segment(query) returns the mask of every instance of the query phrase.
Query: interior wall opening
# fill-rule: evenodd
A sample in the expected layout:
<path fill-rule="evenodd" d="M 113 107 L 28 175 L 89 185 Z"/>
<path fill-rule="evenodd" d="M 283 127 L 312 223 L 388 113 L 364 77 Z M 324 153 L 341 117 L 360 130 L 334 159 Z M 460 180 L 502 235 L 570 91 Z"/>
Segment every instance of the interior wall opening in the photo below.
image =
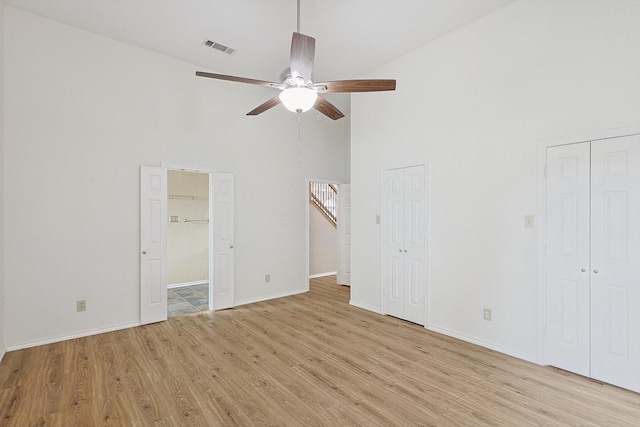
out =
<path fill-rule="evenodd" d="M 209 276 L 210 270 L 210 226 L 210 182 L 209 173 L 202 173 L 179 170 L 167 170 L 167 208 L 168 212 L 167 243 L 167 317 L 173 317 L 210 310 L 211 281 Z"/>

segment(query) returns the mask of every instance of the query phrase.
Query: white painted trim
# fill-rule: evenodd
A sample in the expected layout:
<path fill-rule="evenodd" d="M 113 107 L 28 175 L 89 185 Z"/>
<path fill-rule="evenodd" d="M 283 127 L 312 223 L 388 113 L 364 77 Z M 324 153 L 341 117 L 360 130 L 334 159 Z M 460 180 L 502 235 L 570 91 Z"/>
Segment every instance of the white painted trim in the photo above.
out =
<path fill-rule="evenodd" d="M 0 347 L 0 362 L 1 362 L 3 358 L 6 353 L 6 350 L 3 346 L 1 349 Z"/>
<path fill-rule="evenodd" d="M 6 351 L 12 351 L 54 343 L 68 340 L 90 336 L 135 327 L 141 326 L 140 322 L 132 322 L 134 323 L 129 323 L 106 328 L 97 329 L 78 333 L 69 335 L 55 337 L 42 340 L 34 341 L 6 347 Z"/>
<path fill-rule="evenodd" d="M 433 325 L 429 325 L 425 328 L 431 331 L 467 342 L 514 357 L 533 363 L 539 364 L 532 355 L 523 354 L 508 347 L 506 347 L 490 342 L 478 339 L 444 328 Z"/>
<path fill-rule="evenodd" d="M 208 280 L 199 280 L 201 281 L 182 282 L 184 283 L 169 284 L 166 289 L 171 289 L 185 287 L 198 285 L 210 283 L 209 282 Z"/>
<path fill-rule="evenodd" d="M 328 272 L 311 275 L 310 274 L 309 279 L 319 278 L 321 277 L 325 277 L 333 275 L 337 275 L 337 271 L 332 271 L 334 272 Z"/>
<path fill-rule="evenodd" d="M 640 125 L 611 129 L 544 139 L 538 141 L 537 146 L 537 204 L 536 209 L 537 237 L 537 317 L 536 321 L 537 327 L 537 347 L 535 363 L 544 365 L 548 364 L 546 360 L 546 264 L 546 198 L 547 200 L 545 171 L 546 163 L 546 152 L 549 147 L 596 141 L 640 134 Z"/>
<path fill-rule="evenodd" d="M 640 125 L 632 126 L 594 131 L 586 132 L 570 135 L 553 137 L 542 139 L 538 141 L 538 147 L 547 147 L 571 144 L 576 143 L 602 140 L 640 134 Z"/>
<path fill-rule="evenodd" d="M 349 302 L 349 304 L 355 307 L 369 311 L 382 315 L 385 315 L 379 307 L 375 307 L 367 304 L 357 302 L 351 299 Z"/>
<path fill-rule="evenodd" d="M 173 170 L 177 170 L 190 172 L 203 173 L 214 173 L 218 171 L 214 168 L 208 167 L 202 167 L 190 165 L 186 165 L 167 162 L 161 161 L 161 167 Z"/>
<path fill-rule="evenodd" d="M 299 290 L 269 295 L 263 297 L 255 298 L 244 300 L 236 301 L 234 307 L 266 301 L 274 299 L 292 296 L 308 292 L 308 289 L 303 289 Z"/>

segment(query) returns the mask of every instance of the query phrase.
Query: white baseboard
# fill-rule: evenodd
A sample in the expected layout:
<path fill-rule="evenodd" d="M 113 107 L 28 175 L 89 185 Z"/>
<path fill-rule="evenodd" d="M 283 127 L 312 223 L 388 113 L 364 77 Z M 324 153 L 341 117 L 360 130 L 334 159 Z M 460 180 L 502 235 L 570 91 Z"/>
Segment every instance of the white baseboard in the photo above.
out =
<path fill-rule="evenodd" d="M 197 285 L 206 284 L 208 283 L 208 280 L 202 280 L 198 281 L 186 282 L 181 283 L 169 284 L 167 287 L 167 289 L 179 288 L 184 287 Z"/>
<path fill-rule="evenodd" d="M 308 289 L 297 290 L 297 291 L 274 294 L 262 297 L 252 299 L 236 301 L 234 307 L 242 306 L 243 305 L 255 303 L 279 298 L 291 296 L 308 292 Z"/>
<path fill-rule="evenodd" d="M 0 347 L 0 362 L 1 362 L 6 352 L 6 350 L 3 346 L 1 349 Z"/>
<path fill-rule="evenodd" d="M 42 340 L 28 342 L 6 347 L 6 351 L 12 351 L 54 343 L 94 335 L 100 334 L 133 327 L 140 326 L 140 322 L 133 322 L 135 323 L 130 323 L 118 325 L 112 327 L 92 330 L 69 335 L 55 337 Z"/>
<path fill-rule="evenodd" d="M 510 348 L 482 340 L 457 332 L 430 324 L 425 327 L 431 331 L 455 338 L 474 344 L 520 359 L 537 364 L 540 364 L 534 356 L 521 353 Z"/>
<path fill-rule="evenodd" d="M 361 303 L 357 302 L 353 300 L 349 300 L 349 304 L 355 307 L 359 308 L 379 314 L 383 314 L 380 308 Z"/>
<path fill-rule="evenodd" d="M 329 276 L 336 275 L 337 275 L 337 271 L 332 271 L 334 272 L 329 272 L 316 274 L 310 275 L 309 278 L 310 279 Z"/>

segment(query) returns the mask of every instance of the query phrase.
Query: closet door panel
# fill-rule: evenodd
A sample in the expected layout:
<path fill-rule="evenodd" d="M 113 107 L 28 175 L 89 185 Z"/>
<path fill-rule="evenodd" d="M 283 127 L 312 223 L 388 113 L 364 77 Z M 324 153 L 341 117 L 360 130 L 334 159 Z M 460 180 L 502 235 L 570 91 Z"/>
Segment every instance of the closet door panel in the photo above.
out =
<path fill-rule="evenodd" d="M 547 321 L 545 350 L 549 364 L 569 371 L 588 376 L 590 372 L 589 277 L 589 210 L 590 198 L 589 185 L 590 167 L 589 162 L 590 148 L 588 143 L 550 147 L 547 151 L 547 287 L 546 291 L 547 305 Z"/>
<path fill-rule="evenodd" d="M 593 142 L 592 147 L 591 280 L 591 330 L 592 350 L 591 377 L 640 392 L 640 135 Z"/>
<path fill-rule="evenodd" d="M 405 251 L 405 272 L 408 276 L 405 281 L 404 319 L 424 326 L 426 322 L 426 241 L 426 237 L 425 166 L 413 166 L 405 169 L 405 191 L 404 212 L 405 224 L 404 233 Z"/>
<path fill-rule="evenodd" d="M 383 212 L 384 216 L 383 227 L 383 278 L 384 312 L 396 317 L 404 318 L 404 258 L 403 254 L 404 246 L 404 229 L 405 225 L 404 208 L 404 172 L 400 169 L 385 172 L 384 185 L 384 205 Z"/>

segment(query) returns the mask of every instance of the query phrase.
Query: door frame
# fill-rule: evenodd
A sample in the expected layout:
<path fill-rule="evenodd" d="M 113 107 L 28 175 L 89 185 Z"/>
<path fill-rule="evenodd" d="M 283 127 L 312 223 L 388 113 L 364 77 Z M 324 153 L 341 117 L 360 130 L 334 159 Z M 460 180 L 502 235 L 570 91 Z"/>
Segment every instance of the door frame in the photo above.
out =
<path fill-rule="evenodd" d="M 604 130 L 539 140 L 537 144 L 537 158 L 536 173 L 537 177 L 536 206 L 536 223 L 537 280 L 537 341 L 535 362 L 542 365 L 548 365 L 546 343 L 546 269 L 546 214 L 547 195 L 546 186 L 546 157 L 547 149 L 551 147 L 612 139 L 640 134 L 640 126 L 628 127 Z"/>
<path fill-rule="evenodd" d="M 208 252 L 208 273 L 209 295 L 208 301 L 209 311 L 213 310 L 214 280 L 213 281 L 214 273 L 214 264 L 213 260 L 214 250 L 214 235 L 212 222 L 214 210 L 214 186 L 214 175 L 217 171 L 212 168 L 178 164 L 166 162 L 161 162 L 161 167 L 170 170 L 182 171 L 196 173 L 204 173 L 208 174 L 209 188 L 208 187 L 209 197 L 209 209 L 208 218 L 210 219 L 209 223 Z"/>
<path fill-rule="evenodd" d="M 340 186 L 341 182 L 336 180 L 332 180 L 312 178 L 307 177 L 305 180 L 305 277 L 306 281 L 305 288 L 308 293 L 309 289 L 309 280 L 310 258 L 310 235 L 309 231 L 310 223 L 310 201 L 310 183 L 312 182 L 325 183 Z M 337 219 L 340 220 L 339 213 L 339 207 L 338 205 L 337 215 L 338 213 Z M 336 244 L 339 245 L 339 240 Z"/>

